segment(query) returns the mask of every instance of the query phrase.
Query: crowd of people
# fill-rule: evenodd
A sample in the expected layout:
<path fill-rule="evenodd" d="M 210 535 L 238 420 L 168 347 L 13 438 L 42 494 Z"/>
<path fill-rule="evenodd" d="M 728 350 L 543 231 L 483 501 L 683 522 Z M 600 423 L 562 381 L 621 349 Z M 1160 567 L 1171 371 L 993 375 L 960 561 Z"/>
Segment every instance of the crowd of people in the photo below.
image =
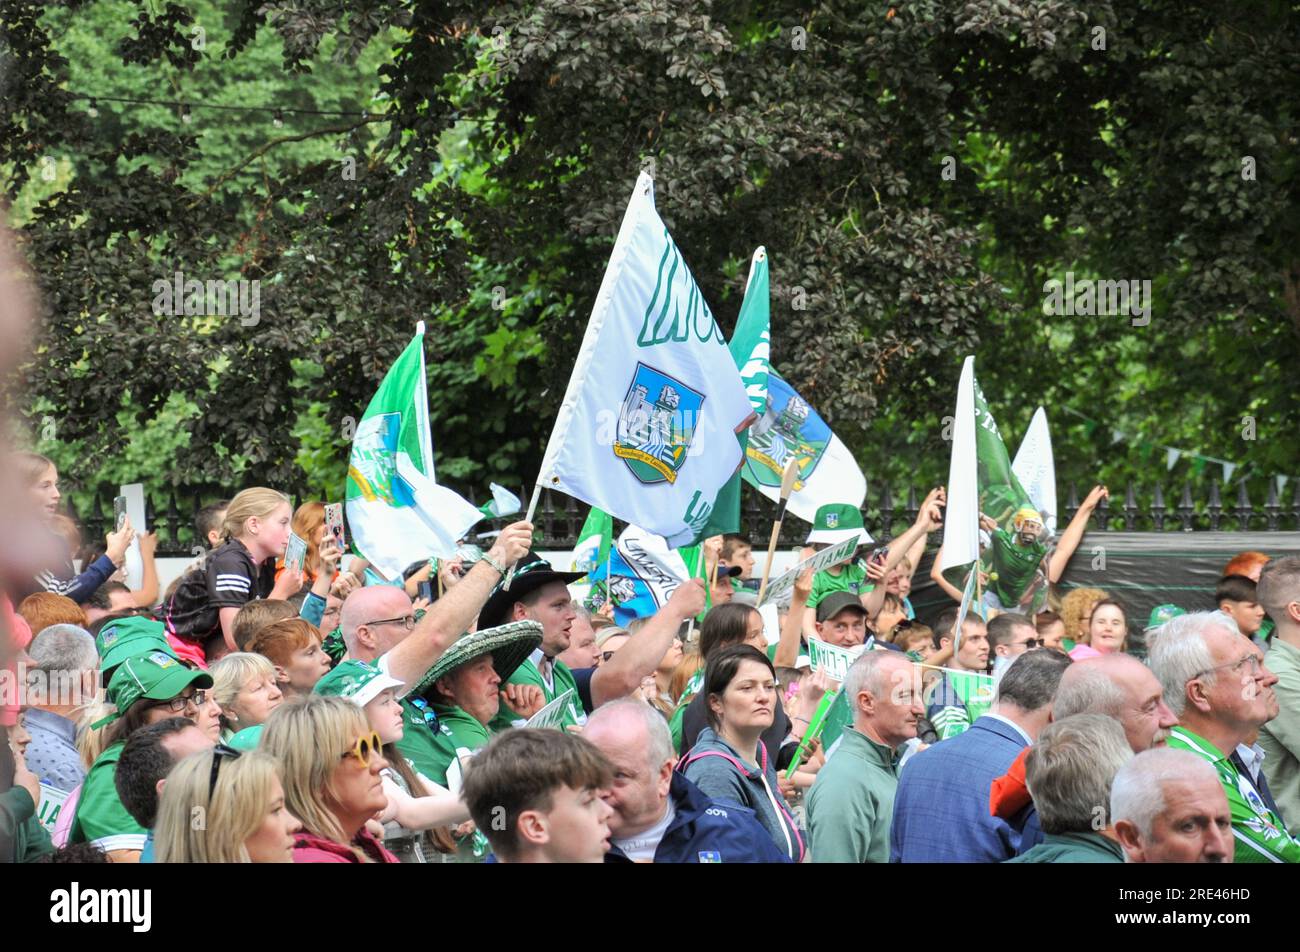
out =
<path fill-rule="evenodd" d="M 211 548 L 160 592 L 152 536 L 140 534 L 144 584 L 133 590 L 120 577 L 134 529 L 114 526 L 101 547 L 85 544 L 63 511 L 55 466 L 36 454 L 17 454 L 32 508 L 44 518 L 53 554 L 32 577 L 10 581 L 1 604 L 22 689 L 0 714 L 0 845 L 7 861 L 218 862 L 1017 862 L 1300 862 L 1300 829 L 1300 557 L 1246 553 L 1226 565 L 1212 613 L 1161 604 L 1138 633 L 1119 599 L 1097 588 L 1054 591 L 1102 488 L 1041 561 L 1051 601 L 1028 614 L 1006 607 L 1008 586 L 988 602 L 940 611 L 931 626 L 920 623 L 908 595 L 929 536 L 943 526 L 943 490 L 928 495 L 911 528 L 872 552 L 856 508 L 831 505 L 818 512 L 806 554 L 858 537 L 863 547 L 847 562 L 798 578 L 772 623 L 758 610 L 750 540 L 735 534 L 704 542 L 702 578 L 683 580 L 655 613 L 620 627 L 610 609 L 574 600 L 584 573 L 555 567 L 532 551 L 533 527 L 523 520 L 503 528 L 486 551 L 466 546 L 456 558 L 424 560 L 390 581 L 333 542 L 319 501 L 296 507 L 276 490 L 252 487 L 197 513 L 196 532 Z M 302 568 L 284 563 L 291 532 L 308 543 Z M 846 669 L 832 671 L 823 652 L 845 652 Z"/>

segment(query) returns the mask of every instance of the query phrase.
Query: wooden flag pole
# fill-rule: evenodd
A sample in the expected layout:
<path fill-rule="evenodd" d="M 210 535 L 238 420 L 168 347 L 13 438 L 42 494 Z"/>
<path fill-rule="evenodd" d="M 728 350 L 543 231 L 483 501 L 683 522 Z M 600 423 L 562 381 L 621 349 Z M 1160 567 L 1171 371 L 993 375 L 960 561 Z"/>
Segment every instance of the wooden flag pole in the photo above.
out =
<path fill-rule="evenodd" d="M 758 594 L 757 604 L 761 604 L 769 578 L 775 551 L 780 531 L 790 496 L 799 471 L 797 460 L 792 457 L 784 472 L 780 490 L 780 501 L 777 515 L 772 531 L 767 552 L 767 557 Z"/>
<path fill-rule="evenodd" d="M 539 502 L 542 485 L 540 480 L 535 486 L 524 522 L 532 523 L 536 508 Z M 503 590 L 508 591 L 514 576 L 517 563 L 510 567 L 505 577 L 503 585 Z"/>
<path fill-rule="evenodd" d="M 697 563 L 692 578 L 699 576 L 704 568 L 704 552 L 703 543 L 701 542 Z M 690 616 L 687 635 L 685 641 L 688 647 L 691 643 L 694 636 L 695 616 Z"/>

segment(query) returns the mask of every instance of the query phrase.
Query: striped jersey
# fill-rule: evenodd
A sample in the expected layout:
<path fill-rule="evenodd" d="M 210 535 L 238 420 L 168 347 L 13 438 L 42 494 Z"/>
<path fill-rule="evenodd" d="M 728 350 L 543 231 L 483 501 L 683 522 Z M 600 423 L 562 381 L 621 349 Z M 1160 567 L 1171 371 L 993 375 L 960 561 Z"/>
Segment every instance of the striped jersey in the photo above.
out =
<path fill-rule="evenodd" d="M 275 559 L 268 559 L 260 567 L 255 564 L 247 548 L 238 540 L 229 540 L 211 552 L 202 564 L 185 575 L 164 607 L 162 619 L 170 633 L 185 641 L 200 645 L 208 638 L 220 632 L 219 609 L 227 607 L 240 608 L 248 601 L 267 597 L 273 588 L 275 580 Z"/>

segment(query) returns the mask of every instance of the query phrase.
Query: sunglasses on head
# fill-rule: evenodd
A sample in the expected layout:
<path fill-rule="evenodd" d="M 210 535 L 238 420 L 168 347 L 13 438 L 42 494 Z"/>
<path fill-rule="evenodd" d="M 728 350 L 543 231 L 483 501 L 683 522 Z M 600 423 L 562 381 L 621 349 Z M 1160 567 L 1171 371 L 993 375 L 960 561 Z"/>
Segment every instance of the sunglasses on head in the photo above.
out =
<path fill-rule="evenodd" d="M 223 759 L 238 759 L 241 755 L 241 751 L 222 743 L 214 745 L 209 788 L 209 800 L 214 794 L 220 768 Z"/>
<path fill-rule="evenodd" d="M 340 759 L 344 759 L 352 755 L 362 767 L 368 766 L 372 754 L 381 755 L 382 745 L 379 735 L 372 731 L 368 734 L 364 734 L 359 737 L 352 748 L 340 755 Z"/>

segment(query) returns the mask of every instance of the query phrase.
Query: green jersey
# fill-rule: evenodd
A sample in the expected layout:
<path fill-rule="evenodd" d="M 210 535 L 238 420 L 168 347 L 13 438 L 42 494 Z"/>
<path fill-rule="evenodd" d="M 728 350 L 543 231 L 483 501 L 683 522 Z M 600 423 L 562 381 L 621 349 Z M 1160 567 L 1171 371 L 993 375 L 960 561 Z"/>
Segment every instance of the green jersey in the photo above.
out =
<path fill-rule="evenodd" d="M 1010 609 L 1016 606 L 1029 588 L 1047 550 L 1046 544 L 1039 542 L 1026 546 L 1019 545 L 1011 534 L 999 528 L 992 533 L 990 582 L 987 589 L 996 596 L 1004 607 Z"/>
<path fill-rule="evenodd" d="M 143 850 L 147 833 L 129 814 L 119 798 L 115 786 L 115 771 L 125 743 L 119 741 L 106 749 L 91 767 L 83 783 L 69 835 L 68 843 L 90 842 L 106 852 L 117 850 Z"/>
<path fill-rule="evenodd" d="M 461 708 L 452 706 L 433 705 L 438 718 L 438 732 L 434 737 L 435 758 L 434 763 L 434 772 L 422 772 L 431 780 L 454 791 L 459 791 L 461 776 L 461 760 L 470 756 L 487 745 L 492 735 L 488 728 Z"/>
<path fill-rule="evenodd" d="M 1174 726 L 1166 743 L 1170 748 L 1190 751 L 1208 762 L 1215 768 L 1228 799 L 1235 845 L 1234 863 L 1300 863 L 1300 844 L 1289 833 L 1282 820 L 1262 800 L 1250 778 L 1239 771 L 1229 758 L 1208 741 L 1182 726 Z"/>
<path fill-rule="evenodd" d="M 814 575 L 811 592 L 806 606 L 815 609 L 822 599 L 835 592 L 846 591 L 856 595 L 867 592 L 865 564 L 859 560 L 855 562 L 832 567 L 819 572 Z"/>
<path fill-rule="evenodd" d="M 397 749 L 418 773 L 445 786 L 445 775 L 446 767 L 438 740 L 438 728 L 433 709 L 423 699 L 408 697 L 398 699 L 403 711 L 403 737 L 396 745 Z"/>
<path fill-rule="evenodd" d="M 536 685 L 542 689 L 545 702 L 550 703 L 567 690 L 573 690 L 573 695 L 564 718 L 560 726 L 564 728 L 585 723 L 585 715 L 579 709 L 580 702 L 576 683 L 568 667 L 562 661 L 554 660 L 552 664 L 552 679 L 548 686 L 534 662 L 531 658 L 524 661 L 506 683 L 515 684 Z M 527 721 L 502 701 L 498 714 L 489 725 L 489 729 L 494 734 L 513 726 L 521 726 Z"/>
<path fill-rule="evenodd" d="M 702 689 L 704 681 L 705 668 L 700 668 L 688 681 L 680 697 L 676 700 L 677 706 L 668 722 L 674 750 L 681 754 L 684 713 L 692 698 Z"/>
<path fill-rule="evenodd" d="M 945 670 L 941 679 L 936 684 L 926 707 L 926 717 L 931 721 L 940 740 L 947 739 L 962 733 L 989 710 L 993 702 L 995 690 L 992 676 L 976 672 L 960 672 L 953 670 Z"/>

